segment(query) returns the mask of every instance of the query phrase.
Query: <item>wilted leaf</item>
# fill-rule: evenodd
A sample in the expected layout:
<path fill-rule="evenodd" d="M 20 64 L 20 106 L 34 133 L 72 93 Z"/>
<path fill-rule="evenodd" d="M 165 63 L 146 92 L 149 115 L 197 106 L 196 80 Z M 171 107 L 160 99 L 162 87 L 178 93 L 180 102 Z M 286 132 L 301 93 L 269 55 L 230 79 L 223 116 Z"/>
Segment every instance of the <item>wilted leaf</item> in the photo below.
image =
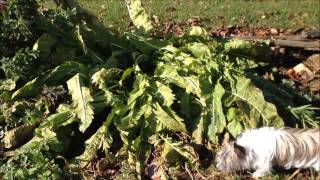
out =
<path fill-rule="evenodd" d="M 163 139 L 165 143 L 165 144 L 169 146 L 166 153 L 168 154 L 170 150 L 170 148 L 175 151 L 179 153 L 179 154 L 185 158 L 191 163 L 193 164 L 197 162 L 198 161 L 198 157 L 192 146 L 188 145 L 189 144 L 184 144 L 181 142 L 176 142 L 172 140 L 172 139 L 168 137 L 164 137 L 160 136 L 162 140 Z"/>
<path fill-rule="evenodd" d="M 34 124 L 25 124 L 15 128 L 5 133 L 5 135 L 2 141 L 4 145 L 4 148 L 13 148 L 23 144 L 24 143 L 28 140 L 28 138 L 32 137 L 33 132 L 37 125 L 37 123 L 32 123 Z"/>
<path fill-rule="evenodd" d="M 110 112 L 106 120 L 103 124 L 97 131 L 97 132 L 90 137 L 85 143 L 85 151 L 79 156 L 75 158 L 78 161 L 80 161 L 80 166 L 83 167 L 90 161 L 94 158 L 98 150 L 101 148 L 105 151 L 109 151 L 108 150 L 110 147 L 113 140 L 113 138 L 111 134 L 110 135 L 109 127 L 112 122 L 114 114 L 114 112 Z"/>

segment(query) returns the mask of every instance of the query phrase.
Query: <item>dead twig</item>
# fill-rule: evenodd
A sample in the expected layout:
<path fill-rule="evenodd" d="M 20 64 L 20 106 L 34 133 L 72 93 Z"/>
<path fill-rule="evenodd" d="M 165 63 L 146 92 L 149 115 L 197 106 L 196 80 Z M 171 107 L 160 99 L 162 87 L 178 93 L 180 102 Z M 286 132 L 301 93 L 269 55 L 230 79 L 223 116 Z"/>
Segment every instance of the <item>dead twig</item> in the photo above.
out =
<path fill-rule="evenodd" d="M 191 180 L 194 180 L 194 178 L 188 167 L 187 163 L 185 163 L 185 168 L 189 176 L 190 176 Z"/>
<path fill-rule="evenodd" d="M 300 171 L 300 169 L 298 169 L 291 175 L 289 175 L 291 176 L 286 179 L 289 180 L 290 180 L 294 178 Z"/>
<path fill-rule="evenodd" d="M 207 178 L 202 175 L 199 171 L 197 167 L 196 170 L 198 174 L 202 179 L 206 180 Z"/>

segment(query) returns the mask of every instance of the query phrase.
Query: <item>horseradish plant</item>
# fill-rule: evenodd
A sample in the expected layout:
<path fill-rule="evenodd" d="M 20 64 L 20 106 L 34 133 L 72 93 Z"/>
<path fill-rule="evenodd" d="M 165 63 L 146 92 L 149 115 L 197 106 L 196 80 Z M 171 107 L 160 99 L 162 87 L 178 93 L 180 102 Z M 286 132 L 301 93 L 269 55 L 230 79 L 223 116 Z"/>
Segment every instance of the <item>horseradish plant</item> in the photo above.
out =
<path fill-rule="evenodd" d="M 214 40 L 209 37 L 205 30 L 199 27 L 193 27 L 181 37 L 158 39 L 151 36 L 152 25 L 139 1 L 127 0 L 129 13 L 135 25 L 139 28 L 139 32 L 130 32 L 121 37 L 117 36 L 98 22 L 96 18 L 72 1 L 63 6 L 71 8 L 66 10 L 48 10 L 36 8 L 32 26 L 28 27 L 28 32 L 22 35 L 29 38 L 29 31 L 31 35 L 30 45 L 26 44 L 18 45 L 22 50 L 7 53 L 1 60 L 1 69 L 5 72 L 1 77 L 0 91 L 1 109 L 0 122 L 4 127 L 1 146 L 6 153 L 2 154 L 5 158 L 1 170 L 10 169 L 10 158 L 30 157 L 30 152 L 37 146 L 39 157 L 50 154 L 50 159 L 57 157 L 65 157 L 66 162 L 63 166 L 72 171 L 81 170 L 96 156 L 98 151 L 103 151 L 108 159 L 114 158 L 114 151 L 124 158 L 118 160 L 126 163 L 140 175 L 144 172 L 145 167 L 154 149 L 161 149 L 161 159 L 165 161 L 175 153 L 184 161 L 198 166 L 198 153 L 194 145 L 203 146 L 208 141 L 215 144 L 219 144 L 219 139 L 226 131 L 236 136 L 244 129 L 262 126 L 279 126 L 298 124 L 299 111 L 290 109 L 295 106 L 292 96 L 271 82 L 257 75 L 256 68 L 270 66 L 269 59 L 261 55 L 270 52 L 265 42 L 249 42 L 237 40 L 227 42 Z M 10 7 L 21 6 L 18 1 L 8 1 L 8 8 L 1 14 L 3 24 L 9 17 L 2 16 L 9 11 Z M 57 177 L 62 174 L 53 166 L 51 173 Z M 28 17 L 21 14 L 20 20 L 27 25 Z M 45 164 L 52 161 L 40 160 Z M 13 69 L 18 64 L 21 69 Z M 3 38 L 0 43 L 6 43 Z M 291 118 L 286 122 L 284 118 Z M 42 65 L 36 68 L 36 64 Z"/>

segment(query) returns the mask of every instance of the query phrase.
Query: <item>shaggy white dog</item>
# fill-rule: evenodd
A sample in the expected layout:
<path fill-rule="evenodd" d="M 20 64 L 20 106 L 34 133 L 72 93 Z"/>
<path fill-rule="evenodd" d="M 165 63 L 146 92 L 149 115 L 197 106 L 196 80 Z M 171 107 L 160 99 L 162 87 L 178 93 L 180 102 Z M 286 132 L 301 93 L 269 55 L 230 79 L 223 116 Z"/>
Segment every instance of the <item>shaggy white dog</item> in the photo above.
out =
<path fill-rule="evenodd" d="M 250 130 L 243 133 L 234 141 L 225 140 L 222 146 L 222 150 L 217 153 L 216 158 L 216 165 L 217 169 L 223 172 L 231 172 L 247 170 L 255 170 L 252 176 L 256 178 L 268 174 L 272 169 L 272 167 L 277 166 L 287 169 L 292 168 L 313 168 L 317 171 L 320 171 L 320 128 L 308 129 L 284 128 L 279 129 L 268 127 Z"/>

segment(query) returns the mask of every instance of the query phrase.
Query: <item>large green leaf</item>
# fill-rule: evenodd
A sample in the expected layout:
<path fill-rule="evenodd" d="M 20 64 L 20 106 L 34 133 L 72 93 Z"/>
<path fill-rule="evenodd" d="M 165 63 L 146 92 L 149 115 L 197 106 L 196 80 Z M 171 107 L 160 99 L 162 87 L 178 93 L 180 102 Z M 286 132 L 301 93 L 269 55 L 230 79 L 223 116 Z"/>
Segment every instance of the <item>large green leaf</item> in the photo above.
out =
<path fill-rule="evenodd" d="M 109 73 L 110 69 L 101 68 L 101 69 L 93 74 L 91 78 L 91 82 L 99 87 L 99 89 L 103 90 L 104 94 L 103 93 L 102 103 L 109 106 L 113 106 L 118 105 L 122 103 L 119 99 L 118 96 L 111 92 L 108 88 L 106 81 L 114 81 Z M 95 103 L 99 103 L 96 100 L 95 98 Z M 101 95 L 100 97 L 102 97 Z"/>
<path fill-rule="evenodd" d="M 54 45 L 57 43 L 57 40 L 52 36 L 49 34 L 46 33 L 42 34 L 34 45 L 33 48 L 33 50 L 38 50 L 42 54 L 43 58 L 48 58 L 48 57 L 50 54 Z"/>
<path fill-rule="evenodd" d="M 174 84 L 186 90 L 187 93 L 191 92 L 192 93 L 196 95 L 200 98 L 201 96 L 201 90 L 199 86 L 199 82 L 198 77 L 193 75 L 187 76 L 183 76 L 179 75 L 178 70 L 177 72 L 177 67 L 171 66 L 167 64 L 163 64 L 165 65 L 159 65 L 155 72 L 156 77 L 159 77 L 170 83 Z"/>
<path fill-rule="evenodd" d="M 194 57 L 199 58 L 210 57 L 211 53 L 209 47 L 202 43 L 199 43 L 196 42 L 192 43 L 188 43 L 186 46 L 187 49 L 191 52 Z"/>
<path fill-rule="evenodd" d="M 123 131 L 128 131 L 131 129 L 139 129 L 141 125 L 141 121 L 143 117 L 143 116 L 148 109 L 148 104 L 144 101 L 137 101 L 134 105 L 138 104 L 141 102 L 143 105 L 139 107 L 134 107 L 130 108 L 130 111 L 128 111 L 126 116 L 122 117 L 121 121 L 117 121 L 117 127 Z M 125 110 L 129 107 L 127 105 L 126 107 L 121 110 Z M 125 111 L 121 111 L 122 114 Z"/>
<path fill-rule="evenodd" d="M 146 142 L 142 142 L 138 144 L 136 144 L 140 146 L 136 152 L 136 171 L 140 174 L 142 174 L 144 171 L 147 163 L 151 154 L 152 150 L 152 145 Z"/>
<path fill-rule="evenodd" d="M 149 87 L 149 82 L 147 76 L 139 74 L 139 75 L 136 76 L 136 79 L 133 86 L 134 86 L 134 88 L 130 93 L 127 101 L 128 107 L 133 107 L 135 102 L 138 98 L 144 94 L 145 94 L 146 88 L 148 85 Z"/>
<path fill-rule="evenodd" d="M 12 94 L 12 99 L 15 99 L 23 97 L 31 97 L 33 96 L 40 91 L 41 86 L 43 85 L 46 79 L 46 77 L 45 75 L 41 75 L 39 76 L 31 81 L 30 81 L 24 85 L 24 86 L 17 90 Z"/>
<path fill-rule="evenodd" d="M 72 97 L 73 103 L 74 108 L 75 108 L 74 112 L 76 113 L 78 118 L 80 119 L 80 124 L 79 129 L 82 133 L 83 132 L 89 127 L 94 117 L 94 110 L 92 105 L 93 99 L 90 93 L 90 92 L 89 88 L 85 86 L 84 79 L 83 81 L 84 76 L 78 73 L 73 77 L 69 80 L 67 82 L 68 88 Z"/>
<path fill-rule="evenodd" d="M 144 170 L 150 155 L 151 155 L 152 145 L 147 142 L 148 134 L 146 129 L 145 128 L 141 128 L 140 135 L 135 139 L 130 142 L 128 147 L 129 151 L 133 151 L 132 153 L 130 152 L 128 153 L 133 155 L 131 161 L 129 158 L 129 163 L 135 165 L 135 168 L 139 175 L 143 173 Z"/>
<path fill-rule="evenodd" d="M 175 96 L 172 91 L 170 87 L 163 84 L 158 81 L 156 81 L 155 83 L 155 87 L 158 88 L 154 90 L 156 90 L 156 95 L 162 96 L 161 97 L 161 98 L 163 101 L 163 105 L 169 107 L 172 105 L 175 99 Z"/>
<path fill-rule="evenodd" d="M 229 80 L 231 79 L 233 80 L 229 81 L 235 83 L 232 90 L 226 90 L 226 92 L 234 97 L 236 101 L 240 101 L 248 105 L 237 104 L 239 105 L 243 105 L 239 108 L 243 111 L 248 113 L 248 111 L 252 113 L 256 114 L 255 118 L 251 120 L 258 122 L 254 122 L 250 123 L 259 126 L 272 126 L 279 127 L 284 126 L 284 122 L 282 118 L 278 115 L 277 109 L 275 105 L 271 103 L 266 101 L 264 97 L 263 92 L 254 85 L 251 80 L 244 77 L 240 75 L 235 75 L 227 76 Z M 262 124 L 259 123 L 259 118 L 256 117 L 260 117 L 262 120 Z"/>
<path fill-rule="evenodd" d="M 75 117 L 71 110 L 66 110 L 66 111 L 55 113 L 57 114 L 53 114 L 46 119 L 40 126 L 39 128 L 47 128 L 54 131 L 55 130 L 60 126 L 69 124 L 77 119 Z"/>
<path fill-rule="evenodd" d="M 228 108 L 227 116 L 228 122 L 227 129 L 230 134 L 234 137 L 237 137 L 244 129 L 242 123 L 245 119 L 245 118 L 242 112 L 237 108 L 230 108 L 229 110 Z"/>
<path fill-rule="evenodd" d="M 281 107 L 295 106 L 293 101 L 294 97 L 279 86 L 274 83 L 271 81 L 267 80 L 262 77 L 251 74 L 247 74 L 248 77 L 254 84 L 256 86 L 263 91 L 263 94 L 265 97 L 267 99 Z"/>
<path fill-rule="evenodd" d="M 203 143 L 203 139 L 205 136 L 205 130 L 206 122 L 208 122 L 204 119 L 209 117 L 204 115 L 200 115 L 196 121 L 195 126 L 195 127 L 192 133 L 192 137 L 193 141 L 197 144 L 201 144 Z"/>
<path fill-rule="evenodd" d="M 179 117 L 176 113 L 168 108 L 166 108 L 166 110 L 163 109 L 159 103 L 155 103 L 153 108 L 154 108 L 155 119 L 156 117 L 158 121 L 158 122 L 162 124 L 163 124 L 163 126 L 173 131 L 179 132 L 183 132 L 187 133 L 187 132 L 183 119 Z"/>
<path fill-rule="evenodd" d="M 131 91 L 127 97 L 127 101 L 125 105 L 120 108 L 119 107 L 118 114 L 123 118 L 120 120 L 116 120 L 115 123 L 119 130 L 122 131 L 124 136 L 128 136 L 128 131 L 136 129 L 141 125 L 142 116 L 144 115 L 146 110 L 148 110 L 148 103 L 152 100 L 152 96 L 148 93 L 150 93 L 147 89 L 149 85 L 149 81 L 145 75 L 137 75 L 133 86 L 134 86 L 133 90 Z"/>
<path fill-rule="evenodd" d="M 43 84 L 57 85 L 62 83 L 73 76 L 77 73 L 82 73 L 86 74 L 88 68 L 84 65 L 80 63 L 73 61 L 68 61 L 58 66 L 52 70 L 48 73 L 44 73 L 39 76 L 31 81 L 27 83 L 22 87 L 14 92 L 11 99 L 15 99 L 25 97 L 31 97 L 37 94 L 41 89 Z"/>
<path fill-rule="evenodd" d="M 103 59 L 99 56 L 97 52 L 91 49 L 89 48 L 91 47 L 87 47 L 86 43 L 82 34 L 82 30 L 81 32 L 82 26 L 78 25 L 76 25 L 74 34 L 75 34 L 76 39 L 84 54 L 90 56 L 93 61 L 91 62 L 96 63 L 102 63 L 103 61 Z"/>
<path fill-rule="evenodd" d="M 209 122 L 208 131 L 208 136 L 211 141 L 216 143 L 218 142 L 217 135 L 217 134 L 222 133 L 224 129 L 226 126 L 226 120 L 223 109 L 222 99 L 225 93 L 225 91 L 221 84 L 219 80 L 218 80 L 213 90 L 212 95 L 212 102 L 210 105 L 210 111 L 211 117 Z"/>

